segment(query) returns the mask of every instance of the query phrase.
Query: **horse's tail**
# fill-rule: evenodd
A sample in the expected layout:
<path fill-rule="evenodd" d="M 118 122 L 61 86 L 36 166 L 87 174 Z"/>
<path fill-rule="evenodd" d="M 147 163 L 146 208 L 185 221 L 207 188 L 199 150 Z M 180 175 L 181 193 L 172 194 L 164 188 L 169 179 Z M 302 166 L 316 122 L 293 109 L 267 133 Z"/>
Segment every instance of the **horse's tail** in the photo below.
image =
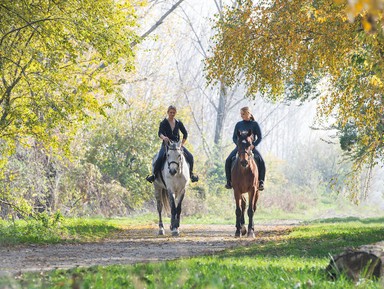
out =
<path fill-rule="evenodd" d="M 161 202 L 165 213 L 169 214 L 171 210 L 170 208 L 169 199 L 169 195 L 167 189 L 162 189 L 160 195 L 160 200 Z"/>

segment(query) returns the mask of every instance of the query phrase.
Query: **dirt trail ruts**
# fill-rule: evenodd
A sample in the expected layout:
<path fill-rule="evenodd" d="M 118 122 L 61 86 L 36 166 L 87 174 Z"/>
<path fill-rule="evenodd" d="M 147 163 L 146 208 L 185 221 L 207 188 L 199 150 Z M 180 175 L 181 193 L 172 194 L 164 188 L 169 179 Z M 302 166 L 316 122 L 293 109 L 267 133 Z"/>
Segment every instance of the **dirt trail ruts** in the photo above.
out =
<path fill-rule="evenodd" d="M 181 225 L 179 237 L 171 237 L 168 229 L 165 236 L 157 236 L 157 226 L 132 226 L 100 242 L 75 244 L 35 245 L 0 247 L 0 276 L 35 271 L 45 271 L 59 268 L 63 269 L 75 267 L 85 267 L 95 265 L 130 264 L 146 262 L 153 262 L 200 255 L 213 255 L 223 250 L 241 246 L 247 246 L 257 243 L 263 243 L 289 233 L 295 223 L 285 224 L 277 224 L 259 225 L 255 226 L 256 239 L 234 238 L 234 225 Z"/>

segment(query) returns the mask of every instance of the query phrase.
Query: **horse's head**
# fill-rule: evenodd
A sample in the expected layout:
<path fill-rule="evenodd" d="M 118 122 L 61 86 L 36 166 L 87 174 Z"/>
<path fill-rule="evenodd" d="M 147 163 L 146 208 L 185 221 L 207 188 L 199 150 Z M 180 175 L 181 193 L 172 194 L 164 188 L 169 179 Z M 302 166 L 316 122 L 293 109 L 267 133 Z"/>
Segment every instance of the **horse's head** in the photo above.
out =
<path fill-rule="evenodd" d="M 252 151 L 251 147 L 253 142 L 253 134 L 251 130 L 247 131 L 237 131 L 238 140 L 237 144 L 238 154 L 240 159 L 240 163 L 243 167 L 247 167 L 249 163 L 249 161 L 252 157 Z"/>
<path fill-rule="evenodd" d="M 169 172 L 173 177 L 177 172 L 181 172 L 182 159 L 183 153 L 183 149 L 181 145 L 181 142 L 170 142 L 167 146 L 166 152 L 167 156 L 167 163 Z"/>

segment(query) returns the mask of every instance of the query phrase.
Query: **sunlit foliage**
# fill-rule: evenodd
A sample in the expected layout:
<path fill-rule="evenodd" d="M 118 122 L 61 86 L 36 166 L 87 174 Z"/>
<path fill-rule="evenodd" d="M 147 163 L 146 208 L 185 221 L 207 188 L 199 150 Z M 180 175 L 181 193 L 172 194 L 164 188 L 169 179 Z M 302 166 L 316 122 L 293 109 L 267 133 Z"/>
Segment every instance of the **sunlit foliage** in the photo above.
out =
<path fill-rule="evenodd" d="M 229 85 L 239 82 L 246 84 L 248 96 L 253 97 L 258 93 L 273 100 L 287 98 L 304 100 L 310 97 L 317 97 L 319 105 L 318 110 L 320 118 L 331 116 L 339 130 L 345 129 L 346 125 L 353 126 L 355 138 L 348 147 L 357 169 L 368 163 L 373 164 L 384 157 L 384 103 L 383 91 L 384 71 L 383 49 L 384 32 L 381 20 L 381 11 L 376 6 L 361 6 L 362 1 L 353 1 L 356 6 L 350 5 L 345 1 L 321 0 L 317 1 L 277 0 L 275 1 L 245 1 L 238 7 L 227 7 L 222 16 L 217 19 L 215 28 L 218 32 L 213 38 L 214 45 L 211 52 L 211 56 L 207 61 L 207 75 L 209 82 L 214 83 L 219 80 Z"/>
<path fill-rule="evenodd" d="M 36 216 L 38 212 L 60 212 L 64 215 L 77 216 L 92 215 L 115 216 L 124 216 L 136 209 L 141 208 L 145 202 L 151 199 L 153 195 L 153 187 L 143 178 L 150 173 L 152 157 L 159 148 L 160 142 L 157 136 L 158 122 L 163 116 L 163 110 L 159 111 L 154 109 L 147 103 L 134 99 L 117 108 L 106 110 L 107 117 L 99 117 L 89 122 L 78 131 L 71 145 L 71 162 L 68 157 L 48 154 L 37 145 L 30 148 L 17 147 L 16 152 L 9 159 L 5 168 L 4 177 L 0 179 L 0 218 Z"/>
<path fill-rule="evenodd" d="M 39 1 L 3 0 L 0 5 L 0 133 L 1 157 L 4 161 L 8 153 L 13 151 L 16 143 L 27 144 L 32 138 L 47 147 L 63 149 L 67 143 L 68 133 L 92 113 L 103 113 L 104 106 L 108 104 L 106 96 L 112 94 L 117 87 L 111 71 L 117 72 L 122 69 L 133 70 L 133 53 L 130 43 L 137 38 L 135 33 L 136 19 L 133 0 L 122 1 L 106 0 L 96 1 L 88 0 L 84 1 L 66 0 L 53 1 L 49 0 Z M 65 131 L 66 137 L 62 136 Z"/>
<path fill-rule="evenodd" d="M 118 99 L 122 72 L 133 70 L 134 53 L 130 43 L 138 40 L 135 7 L 142 1 L 130 0 L 106 0 L 94 1 L 90 0 L 78 1 L 73 0 L 57 1 L 47 0 L 37 1 L 5 0 L 0 2 L 0 192 L 0 202 L 3 216 L 9 210 L 29 214 L 31 208 L 48 207 L 55 209 L 58 185 L 62 174 L 63 163 L 58 163 L 61 157 L 69 154 L 69 146 L 77 130 L 85 121 L 100 115 L 105 115 L 105 109 Z"/>

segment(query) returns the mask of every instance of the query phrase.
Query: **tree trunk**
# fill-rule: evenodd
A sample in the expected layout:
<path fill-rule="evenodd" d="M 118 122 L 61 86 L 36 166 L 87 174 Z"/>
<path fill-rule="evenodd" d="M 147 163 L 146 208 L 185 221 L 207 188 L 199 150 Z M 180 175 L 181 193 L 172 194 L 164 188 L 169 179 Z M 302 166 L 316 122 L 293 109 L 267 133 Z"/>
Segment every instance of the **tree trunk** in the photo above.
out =
<path fill-rule="evenodd" d="M 340 274 L 344 274 L 348 277 L 356 281 L 360 278 L 371 278 L 373 277 L 378 279 L 384 277 L 384 270 L 383 266 L 384 262 L 384 241 L 382 241 L 374 244 L 361 246 L 355 249 L 347 249 L 340 254 L 332 257 L 330 263 L 326 269 L 327 273 L 333 278 L 337 278 Z"/>
<path fill-rule="evenodd" d="M 215 130 L 214 142 L 216 146 L 217 145 L 221 144 L 222 137 L 225 119 L 226 119 L 227 94 L 227 90 L 223 82 L 220 82 L 220 88 L 219 103 L 217 111 L 216 125 Z"/>

